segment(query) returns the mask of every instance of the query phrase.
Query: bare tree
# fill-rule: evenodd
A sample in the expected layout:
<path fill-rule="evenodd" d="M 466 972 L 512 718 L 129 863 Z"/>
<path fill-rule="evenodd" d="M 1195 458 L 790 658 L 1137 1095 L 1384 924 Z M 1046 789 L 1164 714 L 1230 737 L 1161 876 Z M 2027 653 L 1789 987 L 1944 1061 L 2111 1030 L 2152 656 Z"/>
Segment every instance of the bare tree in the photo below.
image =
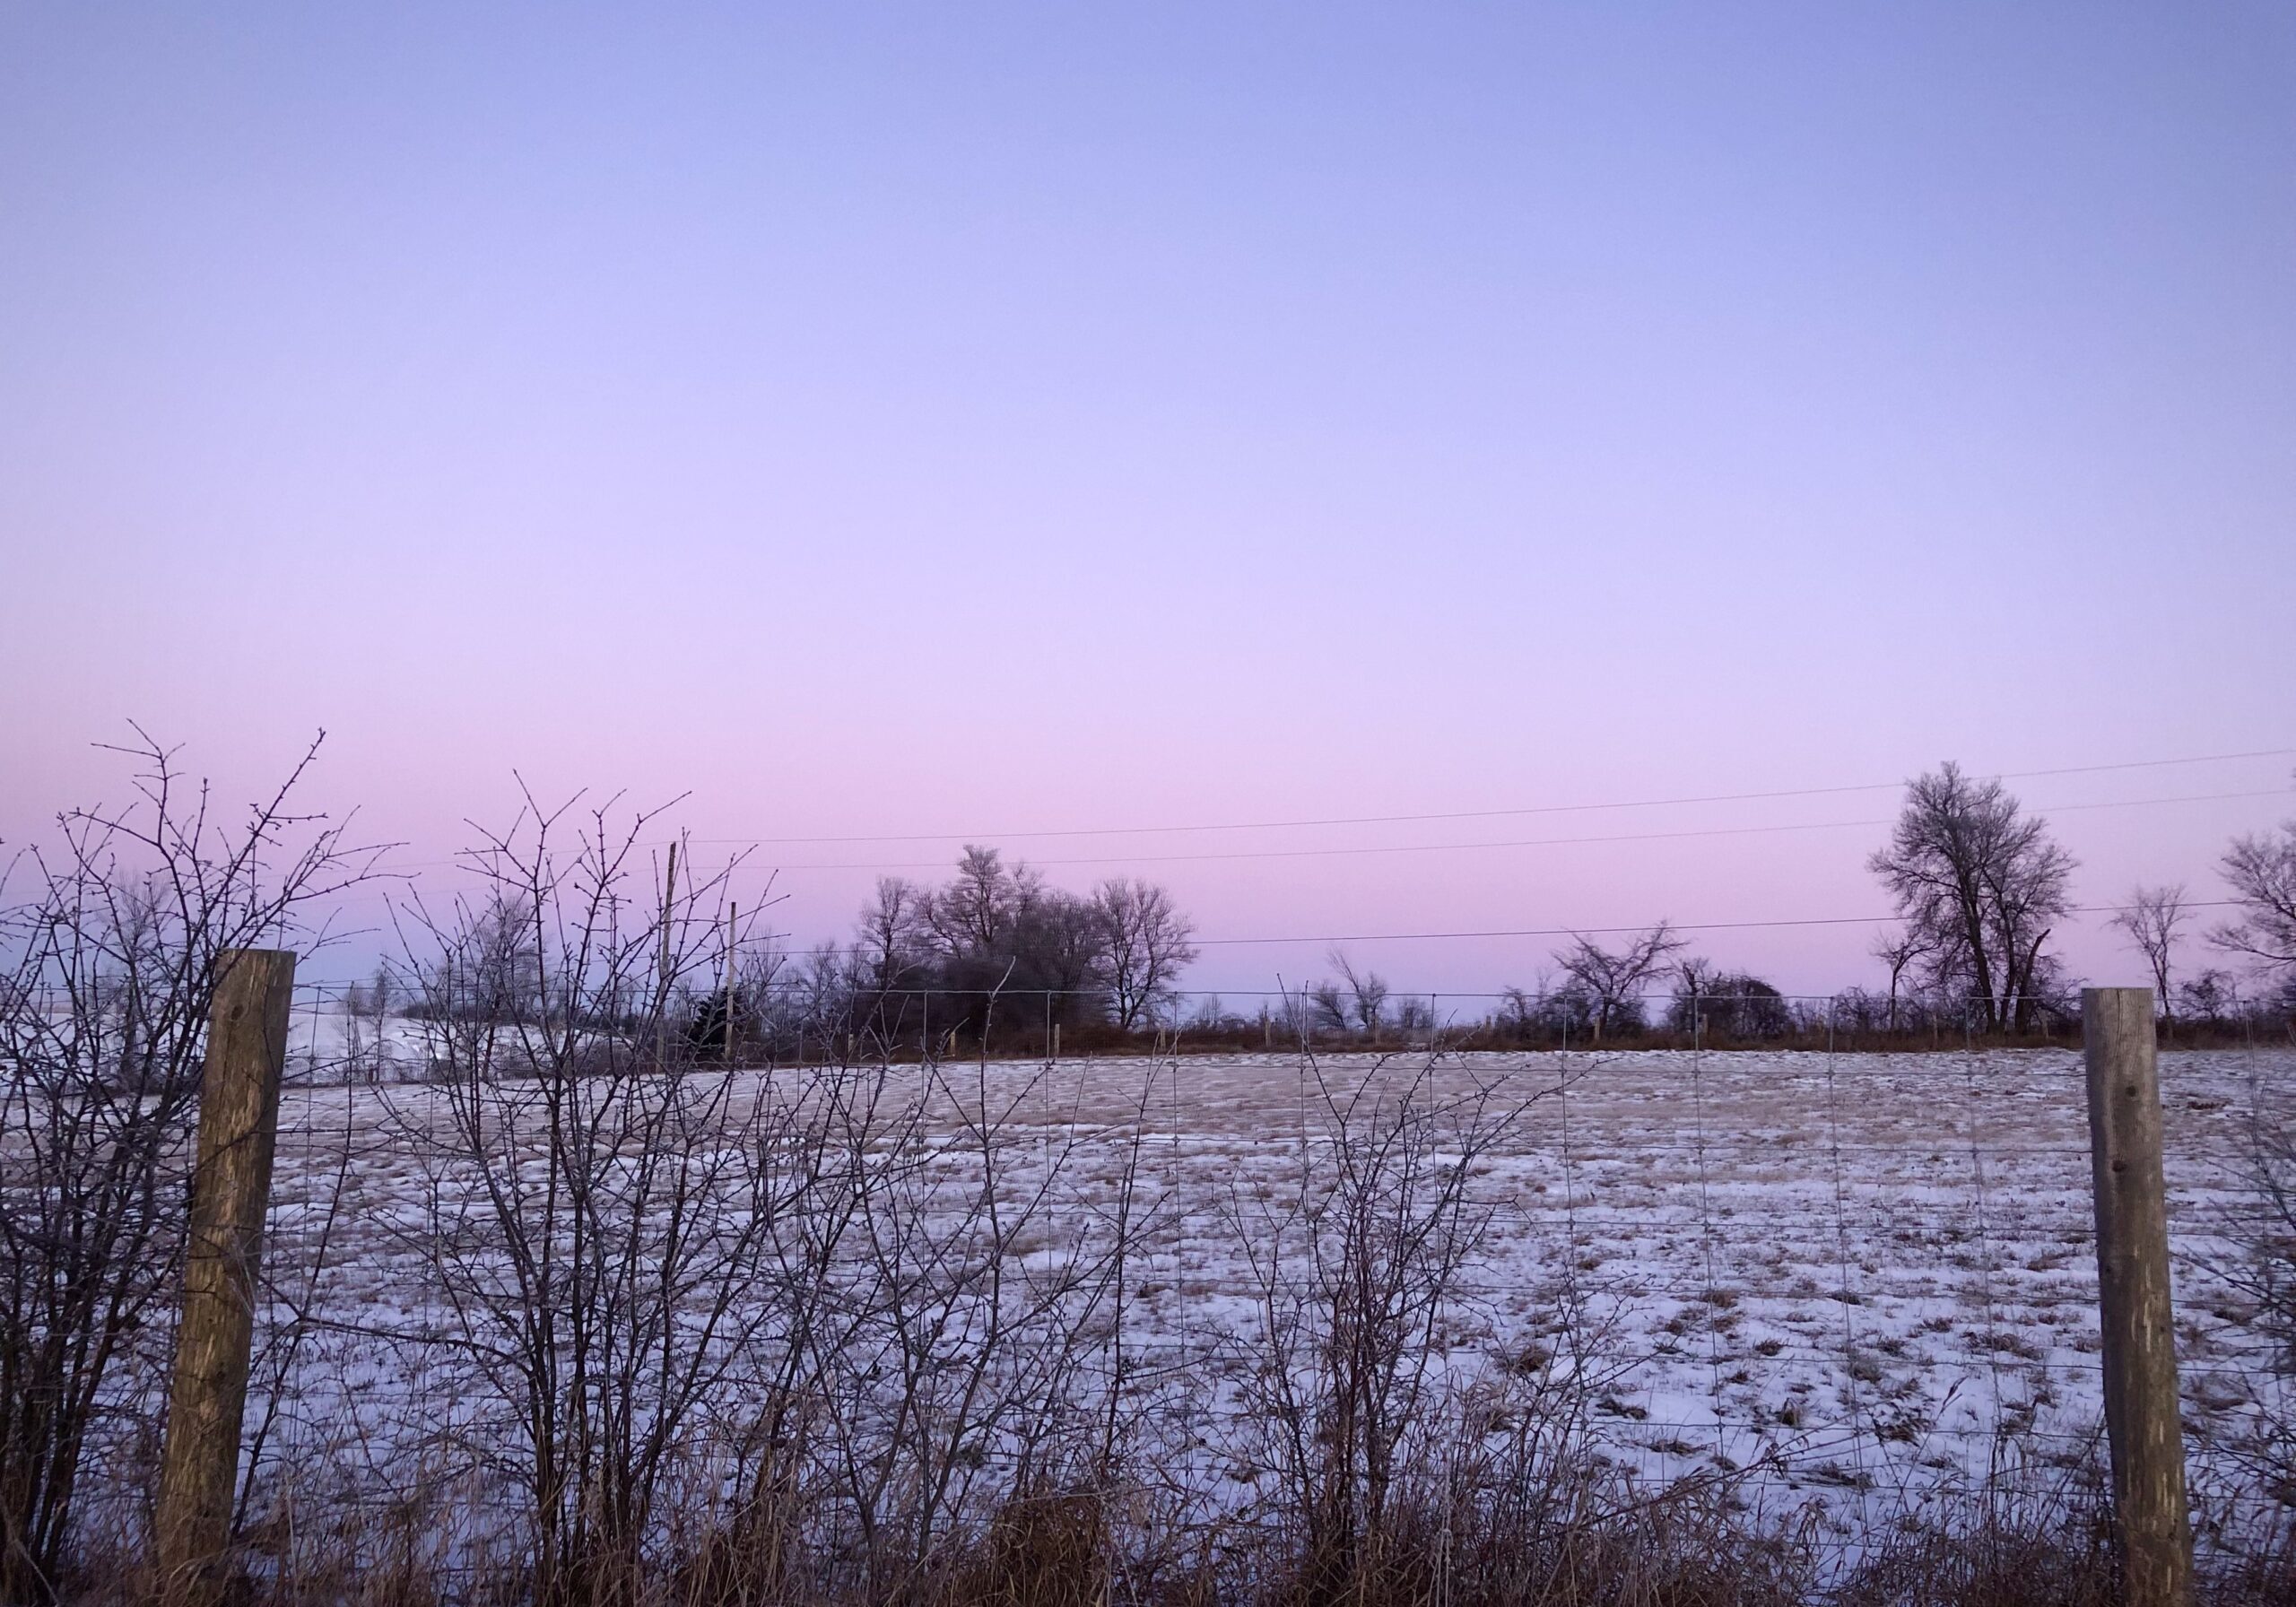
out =
<path fill-rule="evenodd" d="M 1900 1005 L 1908 973 L 1926 961 L 1933 947 L 1921 934 L 1909 928 L 1877 934 L 1868 951 L 1883 964 L 1888 973 L 1887 1010 L 1887 1029 L 1893 1033 L 1900 1025 Z"/>
<path fill-rule="evenodd" d="M 1502 990 L 1500 1003 L 1492 1017 L 1493 1025 L 1506 1037 L 1518 1042 L 1528 1042 L 1541 1024 L 1543 987 L 1538 996 L 1518 986 L 1510 986 Z"/>
<path fill-rule="evenodd" d="M 951 882 L 927 896 L 924 908 L 933 958 L 931 986 L 950 994 L 953 1019 L 942 1024 L 970 1036 L 986 1032 L 994 998 L 1041 994 L 1051 1014 L 1076 1024 L 1107 1019 L 1106 1002 L 1095 982 L 1105 963 L 1103 923 L 1094 902 L 1046 884 L 1039 872 L 1023 862 L 1006 863 L 997 849 L 969 846 Z"/>
<path fill-rule="evenodd" d="M 1422 995 L 1405 995 L 1394 1002 L 1394 1021 L 1398 1030 L 1407 1034 L 1427 1034 L 1435 1032 L 1439 1024 L 1436 1003 L 1432 997 Z"/>
<path fill-rule="evenodd" d="M 1177 907 L 1166 888 L 1122 877 L 1104 881 L 1092 895 L 1091 907 L 1099 924 L 1102 949 L 1096 973 L 1108 991 L 1118 1027 L 1127 1032 L 1135 1031 L 1176 998 L 1176 982 L 1180 972 L 1197 957 L 1192 943 L 1193 924 Z"/>
<path fill-rule="evenodd" d="M 1105 1017 L 1098 984 L 1105 970 L 1106 929 L 1096 904 L 1059 889 L 1043 889 L 1027 906 L 1013 932 L 1006 957 L 1012 979 L 1022 993 L 1041 989 L 1053 1015 L 1065 1021 Z"/>
<path fill-rule="evenodd" d="M 926 911 L 930 895 L 903 877 L 882 876 L 877 880 L 871 901 L 863 908 L 857 925 L 857 960 L 870 986 L 882 991 L 904 986 L 926 960 L 932 934 Z"/>
<path fill-rule="evenodd" d="M 2241 911 L 2238 918 L 2217 927 L 2209 936 L 2219 948 L 2245 957 L 2278 977 L 2296 974 L 2296 820 L 2283 823 L 2277 832 L 2236 838 L 2220 861 L 2223 874 Z"/>
<path fill-rule="evenodd" d="M 952 881 L 928 898 L 924 912 L 924 921 L 944 955 L 999 954 L 1004 951 L 1016 921 L 1043 890 L 1041 876 L 1025 863 L 1008 866 L 996 848 L 970 845 L 964 849 Z"/>
<path fill-rule="evenodd" d="M 2178 1010 L 2186 1020 L 2211 1022 L 2225 1020 L 2239 1009 L 2237 977 L 2222 968 L 2205 967 L 2178 985 Z"/>
<path fill-rule="evenodd" d="M 853 967 L 856 995 L 852 1002 L 855 1029 L 871 1032 L 888 1044 L 903 1036 L 902 1027 L 917 1002 L 909 995 L 926 979 L 935 936 L 931 922 L 932 894 L 904 878 L 887 876 L 878 878 L 872 899 L 861 910 Z"/>
<path fill-rule="evenodd" d="M 1640 994 L 1673 957 L 1688 947 L 1688 940 L 1674 933 L 1668 922 L 1662 921 L 1654 927 L 1635 935 L 1620 950 L 1605 950 L 1583 934 L 1574 934 L 1572 945 L 1552 955 L 1561 970 L 1589 996 L 1592 1031 L 1596 1044 L 1626 1025 L 1641 1021 Z"/>
<path fill-rule="evenodd" d="M 2157 1007 L 2165 1018 L 2173 1015 L 2171 972 L 2174 949 L 2179 927 L 2188 919 L 2184 886 L 2178 884 L 2155 887 L 2136 886 L 2131 891 L 2124 907 L 2114 915 L 2109 925 L 2126 934 L 2132 945 L 2144 956 L 2152 976 Z"/>
<path fill-rule="evenodd" d="M 1676 1031 L 1692 1034 L 1710 1032 L 1722 1038 L 1749 1039 L 1782 1037 L 1793 1030 L 1794 1015 L 1782 993 L 1773 985 L 1747 972 L 1726 972 L 1715 963 L 1700 958 L 1681 962 L 1667 1018 L 1668 1025 Z"/>
<path fill-rule="evenodd" d="M 1388 982 L 1377 972 L 1367 969 L 1359 972 L 1345 951 L 1334 948 L 1326 958 L 1340 972 L 1344 989 L 1344 1004 L 1347 1019 L 1343 1024 L 1351 1024 L 1376 1042 L 1385 1021 L 1386 1011 L 1391 991 Z"/>
<path fill-rule="evenodd" d="M 1892 893 L 1908 933 L 1929 945 L 1926 965 L 1935 986 L 1963 994 L 1988 1031 L 2029 1026 L 2052 969 L 2044 947 L 2054 923 L 2066 914 L 2073 857 L 2051 839 L 2045 821 L 2022 815 L 2018 803 L 1996 780 L 1972 781 L 1951 762 L 1913 781 L 1891 843 L 1873 855 L 1868 866 Z"/>
<path fill-rule="evenodd" d="M 387 1080 L 395 1061 L 391 1021 L 400 1003 L 396 984 L 387 965 L 378 966 L 370 985 L 352 984 L 343 1003 L 345 1038 L 344 1066 L 346 1078 L 378 1082 Z"/>
<path fill-rule="evenodd" d="M 190 1136 L 218 954 L 228 949 L 293 943 L 307 953 L 326 941 L 308 912 L 372 872 L 374 852 L 350 849 L 341 827 L 299 810 L 292 800 L 319 746 L 316 741 L 280 787 L 235 827 L 222 823 L 204 786 L 187 786 L 172 753 L 139 731 L 126 754 L 141 767 L 127 807 L 69 812 L 59 820 L 59 847 L 27 851 L 12 867 L 30 895 L 0 912 L 0 1602 L 44 1602 L 60 1593 L 82 1472 L 91 1460 L 125 1452 L 101 1439 L 106 1419 L 124 1428 L 117 1408 L 154 1386 L 166 1358 L 165 1299 L 182 1253 Z"/>

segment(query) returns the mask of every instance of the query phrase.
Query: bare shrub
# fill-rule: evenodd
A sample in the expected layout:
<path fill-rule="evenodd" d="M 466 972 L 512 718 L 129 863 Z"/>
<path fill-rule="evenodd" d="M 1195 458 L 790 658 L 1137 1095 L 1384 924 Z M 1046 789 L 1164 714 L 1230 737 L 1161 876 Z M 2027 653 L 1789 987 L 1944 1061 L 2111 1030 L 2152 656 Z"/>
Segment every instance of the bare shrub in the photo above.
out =
<path fill-rule="evenodd" d="M 42 1601 L 59 1594 L 85 1496 L 107 1502 L 114 1521 L 135 1516 L 117 1477 L 83 1496 L 82 1479 L 93 1457 L 135 1466 L 150 1440 L 144 1411 L 165 1359 L 184 1231 L 188 1145 L 218 955 L 226 949 L 322 941 L 305 914 L 367 874 L 373 855 L 351 850 L 339 826 L 297 810 L 297 791 L 317 751 L 316 741 L 274 794 L 227 825 L 203 785 L 190 785 L 170 751 L 139 732 L 124 753 L 138 767 L 126 806 L 70 811 L 60 819 L 57 845 L 27 851 L 10 868 L 23 893 L 0 917 L 0 1601 Z"/>
<path fill-rule="evenodd" d="M 1240 1374 L 1249 1441 L 1239 1453 L 1280 1491 L 1275 1516 L 1309 1558 L 1310 1594 L 1337 1590 L 1378 1567 L 1405 1466 L 1433 1447 L 1414 1438 L 1439 1416 L 1428 1407 L 1452 1382 L 1441 1334 L 1462 1275 L 1483 1250 L 1493 1208 L 1470 1187 L 1475 1162 L 1497 1140 L 1519 1104 L 1501 1099 L 1498 1085 L 1472 1085 L 1465 1095 L 1438 1096 L 1428 1065 L 1399 1076 L 1384 1064 L 1343 1086 L 1309 1060 L 1323 1132 L 1303 1136 L 1300 1177 L 1292 1196 L 1264 1202 L 1233 1188 L 1224 1209 L 1248 1274 L 1257 1314 Z"/>
<path fill-rule="evenodd" d="M 649 817 L 592 812 L 570 832 L 565 812 L 532 808 L 472 856 L 480 884 L 448 909 L 413 908 L 405 925 L 428 1086 L 386 1092 L 394 1148 L 421 1176 L 422 1215 L 387 1226 L 403 1277 L 380 1316 L 335 1320 L 332 1332 L 392 1346 L 431 1388 L 374 1429 L 387 1457 L 438 1470 L 439 1566 L 473 1571 L 541 1604 L 640 1602 L 674 1580 L 710 1600 L 794 1589 L 883 1601 L 928 1600 L 987 1577 L 1042 1594 L 1072 1564 L 1031 1573 L 1029 1554 L 1072 1551 L 1079 1516 L 1118 1474 L 1135 1413 L 1122 1331 L 1129 1252 L 1159 1212 L 1137 1197 L 1139 1125 L 1089 1212 L 1071 1198 L 1078 1132 L 1049 1133 L 1037 1081 L 929 1055 L 913 1067 L 840 1056 L 868 1035 L 839 1033 L 804 1067 L 742 1071 L 691 1026 L 697 975 L 725 994 L 718 876 L 658 882 L 639 843 Z M 298 1505 L 338 1503 L 354 1477 L 318 1459 L 270 1479 L 252 1527 L 286 1525 Z M 346 1550 L 397 1533 L 384 1515 L 335 1525 Z M 307 1515 L 291 1524 L 305 1554 L 317 1528 Z M 986 1029 L 1000 1003 L 994 989 L 976 1008 Z"/>
<path fill-rule="evenodd" d="M 2296 1502 L 2296 1415 L 2292 1415 L 2285 1382 L 2296 1375 L 2296 1112 L 2285 1091 L 2258 1087 L 2248 1113 L 2245 1188 L 2237 1192 L 2222 1224 L 2228 1251 L 2210 1258 L 2209 1271 L 2254 1313 L 2254 1327 L 2270 1346 L 2262 1377 L 2249 1380 L 2251 1402 L 2270 1427 L 2250 1470 L 2258 1490 L 2283 1503 Z"/>
<path fill-rule="evenodd" d="M 420 924 L 430 949 L 410 957 L 436 1090 L 413 1135 L 431 1203 L 419 1250 L 437 1278 L 427 1341 L 451 1352 L 473 1396 L 455 1431 L 474 1464 L 514 1481 L 523 1495 L 535 1597 L 544 1603 L 620 1599 L 657 1527 L 657 1504 L 698 1420 L 748 1357 L 773 1302 L 750 1295 L 778 1272 L 773 1224 L 834 1178 L 772 1101 L 749 1098 L 732 1076 L 698 1072 L 683 983 L 718 962 L 718 879 L 678 879 L 675 853 L 658 894 L 639 878 L 638 838 L 649 818 L 596 812 L 570 834 L 561 812 L 530 808 L 511 829 L 483 845 L 481 890 Z"/>
<path fill-rule="evenodd" d="M 1927 1522 L 1885 1533 L 1835 1594 L 1840 1607 L 2116 1607 L 2124 1600 L 2109 1540 L 2111 1532 L 2100 1502 L 2088 1499 L 2025 1510 L 1982 1509 L 1969 1524 Z"/>

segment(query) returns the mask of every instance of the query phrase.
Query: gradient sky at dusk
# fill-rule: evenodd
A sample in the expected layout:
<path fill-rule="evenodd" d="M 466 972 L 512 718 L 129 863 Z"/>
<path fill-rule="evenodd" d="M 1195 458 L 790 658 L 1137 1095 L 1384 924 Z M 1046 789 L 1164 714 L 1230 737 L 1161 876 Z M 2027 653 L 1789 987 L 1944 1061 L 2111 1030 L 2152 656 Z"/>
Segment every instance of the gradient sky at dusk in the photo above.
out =
<path fill-rule="evenodd" d="M 947 833 L 947 840 L 778 844 L 780 925 L 802 940 L 842 934 L 876 865 L 938 865 L 969 836 L 1006 842 L 1072 884 L 1128 870 L 1169 882 L 1210 936 L 1368 934 L 1869 915 L 1888 792 L 1362 827 L 1074 838 L 998 832 L 1461 812 L 1891 782 L 1950 756 L 1987 773 L 2296 747 L 2296 13 L 2284 6 L 1153 5 L 7 7 L 0 46 L 0 838 L 21 844 L 59 806 L 120 794 L 123 767 L 89 747 L 138 718 L 243 797 L 322 725 L 331 734 L 313 792 L 426 867 L 515 805 L 514 767 L 544 795 L 625 787 L 704 839 Z M 2172 878 L 2209 898 L 2223 838 L 2296 812 L 2287 757 L 2019 780 L 2025 799 L 2058 814 L 2085 903 Z M 1863 928 L 1715 932 L 1703 947 L 1805 988 L 1870 979 Z M 1535 977 L 1547 940 L 1360 944 L 1400 983 L 1469 990 Z M 1322 969 L 1321 941 L 1209 951 L 1196 979 L 1242 991 Z M 1261 858 L 1170 857 L 1591 837 L 1641 840 Z M 2135 960 L 2085 927 L 2067 939 L 2076 969 L 2130 978 Z"/>

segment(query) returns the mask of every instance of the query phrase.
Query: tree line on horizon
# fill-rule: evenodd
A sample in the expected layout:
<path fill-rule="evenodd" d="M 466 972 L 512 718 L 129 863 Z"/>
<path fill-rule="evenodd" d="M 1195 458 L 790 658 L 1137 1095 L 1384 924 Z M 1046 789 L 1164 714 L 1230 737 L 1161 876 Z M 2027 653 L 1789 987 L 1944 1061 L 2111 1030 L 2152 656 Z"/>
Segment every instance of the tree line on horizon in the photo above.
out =
<path fill-rule="evenodd" d="M 1900 923 L 1870 947 L 1887 977 L 1882 988 L 1854 986 L 1820 1001 L 1792 1000 L 1768 980 L 1690 953 L 1690 940 L 1665 921 L 1606 946 L 1580 934 L 1552 954 L 1553 977 L 1533 989 L 1509 988 L 1490 1025 L 1512 1038 L 1597 1044 L 1662 1030 L 1679 1036 L 1755 1040 L 1832 1028 L 1865 1035 L 1954 1029 L 1989 1037 L 2022 1037 L 2078 1014 L 2077 989 L 2050 942 L 2073 909 L 2069 882 L 2078 863 L 1997 779 L 1972 778 L 1952 761 L 1913 780 L 1890 838 L 1866 862 L 1895 904 Z M 2296 1015 L 2296 820 L 2274 831 L 2235 837 L 2219 862 L 2236 915 L 2206 932 L 2207 944 L 2231 963 L 2185 971 L 2179 958 L 2196 910 L 2184 885 L 2136 886 L 2109 922 L 2144 959 L 2164 1021 L 2222 1024 L 2244 1012 Z M 1359 970 L 1335 951 L 1339 978 L 1308 990 L 1316 1026 L 1368 1035 L 1415 1024 L 1424 1003 L 1407 1000 L 1388 1018 L 1392 990 L 1376 972 Z M 2235 965 L 2256 985 L 2243 1000 Z"/>
<path fill-rule="evenodd" d="M 793 965 L 769 954 L 755 982 L 768 986 L 785 978 L 823 1020 L 916 1016 L 926 1031 L 925 1000 L 939 995 L 952 1000 L 940 1030 L 978 1029 L 992 1001 L 1008 997 L 1032 1021 L 1074 1027 L 1107 1024 L 1127 1035 L 1163 1022 L 1178 1003 L 1179 975 L 1197 958 L 1193 925 L 1166 888 L 1145 880 L 1111 876 L 1082 895 L 1049 885 L 1037 868 L 989 847 L 969 845 L 948 882 L 935 887 L 899 876 L 881 876 L 857 920 L 853 943 L 819 943 Z"/>
<path fill-rule="evenodd" d="M 796 955 L 768 946 L 744 958 L 732 986 L 696 987 L 693 1032 L 723 1043 L 729 1025 L 752 1042 L 808 1033 L 818 1047 L 858 1023 L 886 1042 L 947 1047 L 1033 1027 L 1122 1038 L 1174 1028 L 1243 1038 L 1405 1040 L 1462 1025 L 1506 1041 L 1598 1044 L 1653 1035 L 1752 1041 L 1835 1028 L 1863 1036 L 1951 1031 L 2015 1038 L 2054 1029 L 2078 1012 L 2077 990 L 2054 943 L 2072 907 L 2073 856 L 1999 780 L 1970 777 L 1951 760 L 1912 781 L 1890 837 L 1866 861 L 1900 917 L 1869 948 L 1884 978 L 1814 1001 L 1793 999 L 1764 977 L 1692 953 L 1691 941 L 1668 921 L 1607 940 L 1573 934 L 1535 986 L 1505 989 L 1496 1009 L 1474 1023 L 1439 1021 L 1435 997 L 1402 991 L 1338 948 L 1326 956 L 1331 973 L 1243 1016 L 1206 993 L 1189 1009 L 1179 981 L 1198 955 L 1194 923 L 1163 885 L 1114 876 L 1079 894 L 1050 884 L 1038 868 L 989 846 L 968 845 L 945 883 L 881 876 L 845 944 L 825 941 Z M 2109 922 L 2144 960 L 2164 1021 L 2203 1026 L 2251 1014 L 2296 1014 L 2296 820 L 2273 831 L 2234 838 L 2219 862 L 2235 916 L 2196 934 L 2196 903 L 2183 885 L 2136 886 Z M 516 976 L 526 915 L 498 912 L 503 972 Z M 353 1011 L 386 1012 L 393 989 L 387 975 L 353 995 Z M 2222 963 L 2187 966 L 2184 951 L 2197 934 Z"/>

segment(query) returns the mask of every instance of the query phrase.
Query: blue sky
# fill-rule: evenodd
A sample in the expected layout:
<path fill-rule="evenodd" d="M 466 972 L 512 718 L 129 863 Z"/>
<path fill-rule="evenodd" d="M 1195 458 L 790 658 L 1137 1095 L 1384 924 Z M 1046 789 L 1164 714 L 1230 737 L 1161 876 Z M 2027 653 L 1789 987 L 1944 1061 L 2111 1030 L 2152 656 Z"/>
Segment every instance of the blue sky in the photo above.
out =
<path fill-rule="evenodd" d="M 326 725 L 321 792 L 427 863 L 512 803 L 511 777 L 669 797 L 697 837 L 948 833 L 836 858 L 930 861 L 990 830 L 1438 812 L 1867 783 L 1953 758 L 1990 771 L 2296 746 L 2287 600 L 2296 590 L 2296 20 L 2283 8 L 1360 6 L 535 8 L 13 8 L 0 15 L 1 836 L 19 842 L 59 804 L 117 790 L 118 768 L 87 746 L 138 717 L 244 792 Z M 1208 931 L 1315 934 L 1866 913 L 1865 798 L 1689 807 L 1605 830 L 1823 829 L 1643 843 L 1158 864 Z M 2223 837 L 2279 818 L 2285 759 L 2031 783 L 2037 804 L 2200 798 L 2065 816 L 2088 900 L 2168 877 L 2205 886 Z M 1379 954 L 1399 978 L 1465 988 L 1526 975 L 1544 945 L 1446 943 Z M 783 847 L 791 930 L 840 932 L 871 873 Z M 1366 847 L 1580 834 L 1460 825 L 1213 835 L 1205 847 Z M 1863 974 L 1839 937 L 1745 934 L 1716 951 L 1814 987 Z M 1207 961 L 1204 979 L 1243 988 L 1321 950 Z"/>

